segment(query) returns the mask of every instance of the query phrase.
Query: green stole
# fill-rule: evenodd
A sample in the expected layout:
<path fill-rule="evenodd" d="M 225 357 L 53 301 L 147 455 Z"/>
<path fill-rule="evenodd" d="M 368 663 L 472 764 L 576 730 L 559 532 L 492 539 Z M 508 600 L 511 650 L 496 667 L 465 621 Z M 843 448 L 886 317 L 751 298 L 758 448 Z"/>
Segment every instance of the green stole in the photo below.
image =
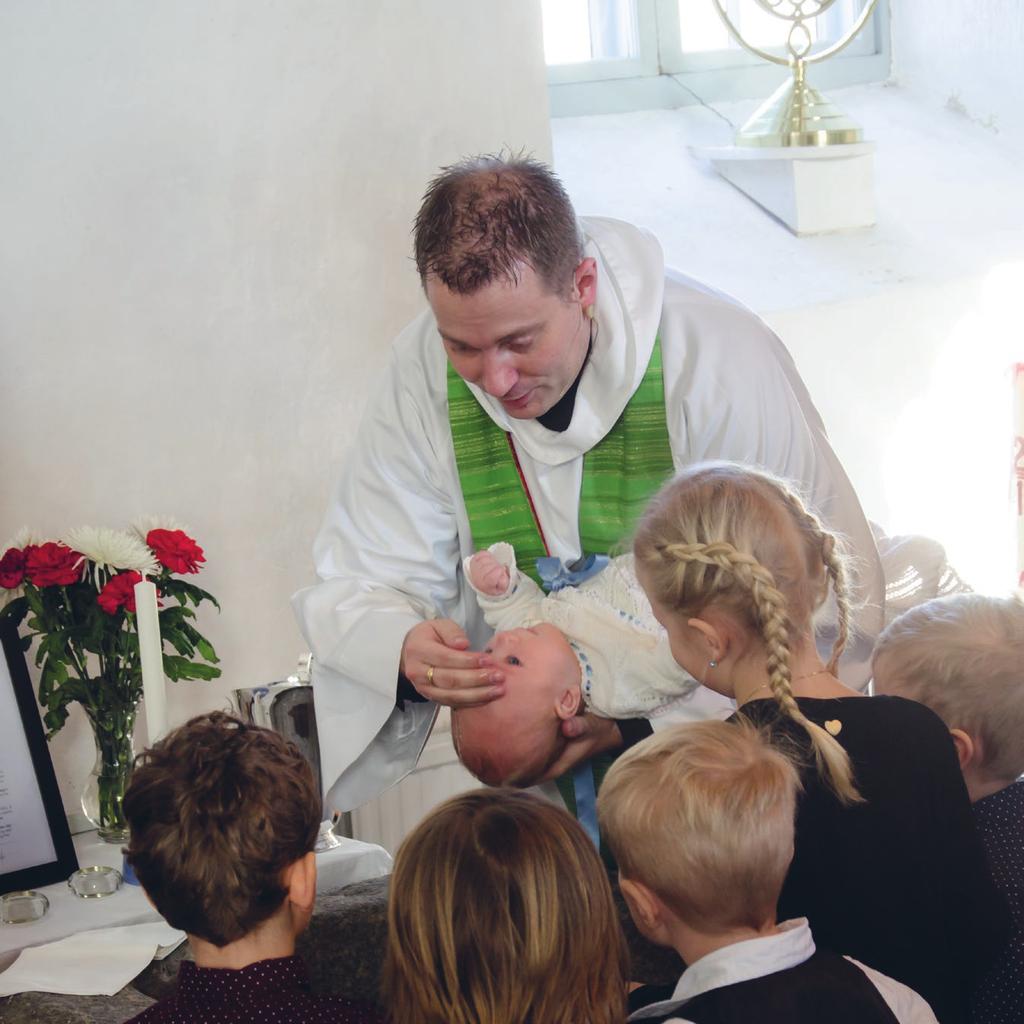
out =
<path fill-rule="evenodd" d="M 579 525 L 582 554 L 612 554 L 626 541 L 651 496 L 674 471 L 665 411 L 665 396 L 660 339 L 656 338 L 646 372 L 637 390 L 608 434 L 584 455 L 579 507 Z M 476 551 L 502 540 L 513 544 L 519 568 L 540 583 L 535 561 L 549 552 L 520 467 L 513 438 L 494 423 L 449 363 L 447 374 L 448 411 L 460 483 Z M 571 776 L 564 776 L 557 782 L 570 812 L 577 814 Z M 603 754 L 592 761 L 596 789 L 615 756 Z"/>

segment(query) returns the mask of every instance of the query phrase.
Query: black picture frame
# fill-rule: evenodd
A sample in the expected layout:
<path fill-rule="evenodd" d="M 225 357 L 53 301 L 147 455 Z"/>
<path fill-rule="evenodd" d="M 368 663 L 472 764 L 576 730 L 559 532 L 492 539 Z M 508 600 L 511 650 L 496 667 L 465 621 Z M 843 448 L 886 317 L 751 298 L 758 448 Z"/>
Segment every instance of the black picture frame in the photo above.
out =
<path fill-rule="evenodd" d="M 51 860 L 49 849 L 39 863 L 8 872 L 0 871 L 0 893 L 41 887 L 66 880 L 79 866 L 31 682 L 21 640 L 14 622 L 0 623 L 0 639 L 22 725 L 44 808 L 55 855 Z M 0 686 L 6 684 L 0 677 Z"/>

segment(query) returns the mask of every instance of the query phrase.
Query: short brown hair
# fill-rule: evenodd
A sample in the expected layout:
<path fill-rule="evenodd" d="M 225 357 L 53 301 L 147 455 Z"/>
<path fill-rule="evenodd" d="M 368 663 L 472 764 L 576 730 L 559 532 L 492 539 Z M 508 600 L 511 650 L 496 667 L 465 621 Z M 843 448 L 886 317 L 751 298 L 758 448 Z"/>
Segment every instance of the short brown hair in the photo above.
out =
<path fill-rule="evenodd" d="M 220 711 L 195 717 L 139 756 L 123 804 L 130 831 L 127 859 L 157 909 L 171 925 L 221 947 L 249 933 L 279 908 L 288 894 L 282 884 L 282 871 L 314 848 L 321 818 L 321 804 L 310 765 L 296 747 L 271 730 L 250 726 Z"/>
<path fill-rule="evenodd" d="M 659 732 L 627 751 L 610 768 L 597 799 L 601 828 L 615 856 L 622 876 L 648 886 L 684 923 L 713 934 L 740 926 L 759 927 L 773 914 L 793 853 L 795 802 L 800 783 L 796 767 L 749 723 L 711 721 L 679 725 Z"/>
<path fill-rule="evenodd" d="M 994 778 L 1012 781 L 1024 772 L 1024 601 L 1019 597 L 1000 598 L 975 594 L 959 594 L 931 600 L 909 610 L 892 622 L 880 636 L 872 658 L 876 692 L 899 695 L 927 705 L 951 728 L 960 728 L 981 739 L 984 770 Z"/>
<path fill-rule="evenodd" d="M 414 224 L 415 260 L 423 285 L 431 275 L 456 294 L 471 294 L 495 281 L 518 281 L 520 268 L 524 263 L 532 268 L 552 293 L 560 294 L 571 289 L 573 272 L 583 258 L 582 237 L 571 202 L 562 184 L 546 165 L 528 157 L 497 154 L 473 157 L 444 168 L 429 184 Z"/>
<path fill-rule="evenodd" d="M 390 886 L 387 947 L 382 992 L 396 1024 L 619 1024 L 626 1017 L 625 994 L 627 955 L 608 879 L 595 848 L 578 823 L 563 810 L 530 793 L 508 789 L 475 790 L 444 802 L 407 837 L 397 854 Z"/>

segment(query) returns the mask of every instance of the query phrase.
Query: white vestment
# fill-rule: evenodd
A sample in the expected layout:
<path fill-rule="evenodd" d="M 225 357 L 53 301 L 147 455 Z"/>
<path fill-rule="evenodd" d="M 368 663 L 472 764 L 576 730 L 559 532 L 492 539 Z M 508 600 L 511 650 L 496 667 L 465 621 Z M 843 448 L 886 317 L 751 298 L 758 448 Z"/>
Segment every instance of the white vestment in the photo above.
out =
<path fill-rule="evenodd" d="M 461 493 L 447 414 L 447 358 L 429 308 L 398 335 L 383 388 L 372 402 L 352 446 L 313 549 L 319 582 L 295 594 L 292 603 L 315 659 L 313 677 L 322 769 L 330 810 L 356 808 L 402 778 L 415 766 L 438 709 L 433 703 L 395 702 L 401 647 L 408 630 L 428 617 L 452 618 L 463 626 L 475 648 L 491 634 L 462 572 L 461 560 L 475 550 Z M 578 511 L 583 455 L 609 432 L 643 378 L 657 333 L 661 339 L 668 430 L 676 469 L 700 460 L 725 459 L 763 467 L 796 482 L 829 527 L 847 537 L 860 566 L 854 594 L 861 607 L 856 623 L 862 646 L 844 661 L 843 677 L 853 685 L 866 686 L 869 650 L 882 625 L 883 582 L 874 540 L 853 488 L 828 443 L 822 423 L 785 347 L 760 319 L 733 300 L 665 268 L 660 244 L 649 233 L 616 220 L 584 219 L 585 254 L 597 262 L 596 334 L 580 380 L 569 428 L 552 433 L 538 421 L 508 418 L 500 403 L 471 384 L 469 388 L 494 422 L 511 433 L 552 556 L 572 561 L 580 557 Z"/>

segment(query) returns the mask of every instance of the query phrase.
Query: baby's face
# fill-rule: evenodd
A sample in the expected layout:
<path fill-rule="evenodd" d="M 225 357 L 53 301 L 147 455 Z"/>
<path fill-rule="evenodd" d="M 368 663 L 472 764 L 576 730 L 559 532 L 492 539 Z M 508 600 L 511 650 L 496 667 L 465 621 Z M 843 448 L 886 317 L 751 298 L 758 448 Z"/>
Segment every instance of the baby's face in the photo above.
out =
<path fill-rule="evenodd" d="M 453 735 L 460 758 L 481 780 L 491 784 L 510 782 L 526 785 L 535 780 L 554 759 L 564 743 L 560 735 L 560 721 L 576 713 L 580 700 L 580 672 L 578 660 L 561 631 L 548 624 L 497 633 L 484 650 L 505 674 L 505 695 L 491 703 L 453 711 Z"/>
<path fill-rule="evenodd" d="M 564 635 L 553 624 L 541 623 L 535 626 L 497 632 L 484 650 L 505 675 L 507 688 L 527 687 L 553 694 L 572 677 L 571 668 L 575 670 L 578 684 L 578 662 Z"/>

